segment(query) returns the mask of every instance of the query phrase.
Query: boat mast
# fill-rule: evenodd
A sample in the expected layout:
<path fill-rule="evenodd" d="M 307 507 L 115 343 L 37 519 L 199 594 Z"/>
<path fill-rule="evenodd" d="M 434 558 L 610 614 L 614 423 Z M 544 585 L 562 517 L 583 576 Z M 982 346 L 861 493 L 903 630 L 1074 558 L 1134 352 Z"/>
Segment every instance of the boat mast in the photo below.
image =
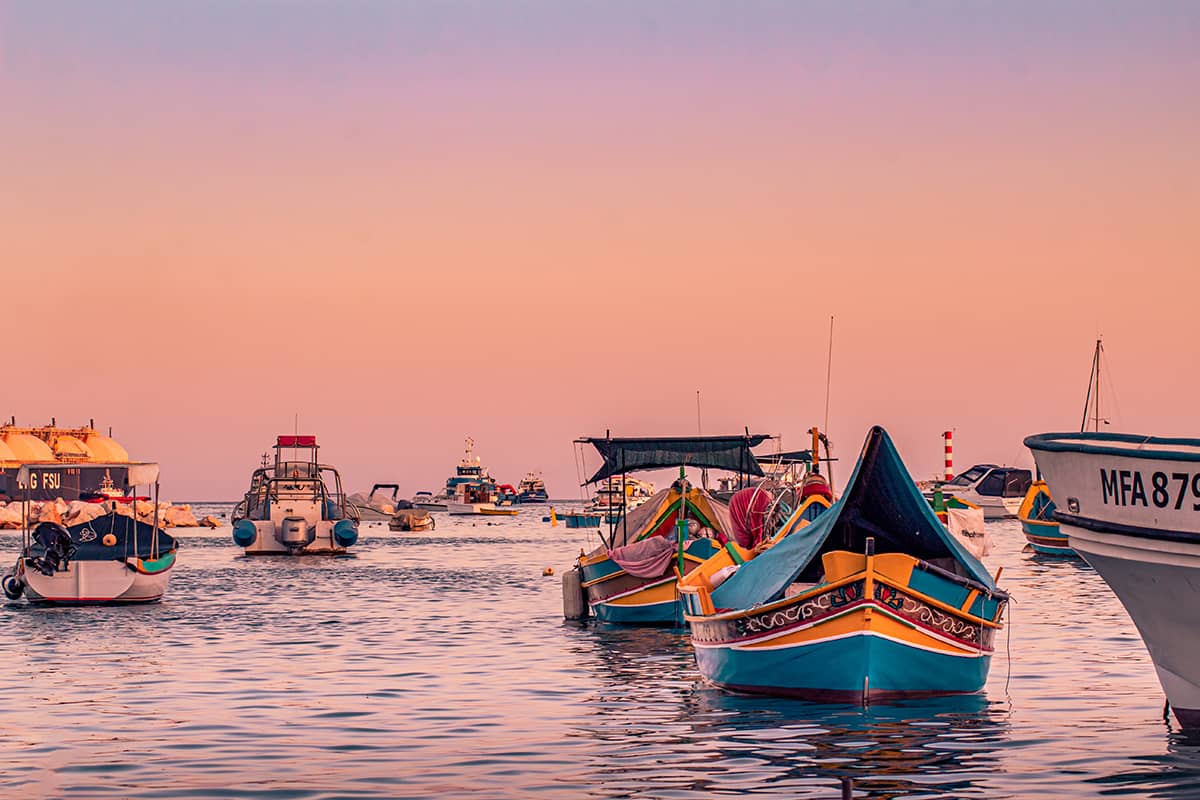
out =
<path fill-rule="evenodd" d="M 1095 432 L 1099 433 L 1101 421 L 1108 421 L 1102 419 L 1100 404 L 1100 358 L 1103 350 L 1102 339 L 1098 338 L 1096 342 L 1093 359 L 1089 376 L 1089 381 L 1083 416 L 1081 422 L 1080 433 L 1085 432 L 1089 418 L 1089 408 L 1094 410 L 1093 422 Z"/>
<path fill-rule="evenodd" d="M 702 436 L 701 409 L 700 390 L 696 390 L 697 422 L 697 430 L 698 436 Z M 702 467 L 701 474 L 701 481 L 703 490 L 708 491 L 709 486 L 708 482 L 707 469 Z"/>

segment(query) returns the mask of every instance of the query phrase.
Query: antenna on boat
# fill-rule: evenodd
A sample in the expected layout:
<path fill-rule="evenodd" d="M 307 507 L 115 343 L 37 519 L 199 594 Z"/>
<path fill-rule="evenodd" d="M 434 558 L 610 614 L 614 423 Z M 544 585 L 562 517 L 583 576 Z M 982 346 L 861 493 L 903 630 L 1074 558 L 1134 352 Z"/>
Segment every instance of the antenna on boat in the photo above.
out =
<path fill-rule="evenodd" d="M 697 432 L 698 436 L 702 436 L 701 409 L 701 392 L 697 389 L 696 394 L 697 422 Z M 707 492 L 709 487 L 708 483 L 707 468 L 701 468 L 701 484 L 703 489 Z"/>
<path fill-rule="evenodd" d="M 826 433 L 824 439 L 828 464 L 826 477 L 831 491 L 833 490 L 832 461 L 828 436 L 829 424 L 829 414 L 831 379 L 833 334 L 834 328 L 834 315 L 830 315 L 830 328 L 828 345 L 827 376 L 824 422 L 822 428 Z M 815 435 L 813 457 L 815 464 L 819 464 L 820 459 Z"/>

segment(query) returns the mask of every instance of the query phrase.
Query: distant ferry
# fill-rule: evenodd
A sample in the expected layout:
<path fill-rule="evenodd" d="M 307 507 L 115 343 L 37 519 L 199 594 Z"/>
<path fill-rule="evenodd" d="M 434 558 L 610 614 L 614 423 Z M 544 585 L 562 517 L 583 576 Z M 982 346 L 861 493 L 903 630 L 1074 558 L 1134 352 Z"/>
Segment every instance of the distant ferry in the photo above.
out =
<path fill-rule="evenodd" d="M 26 498 L 26 488 L 18 483 L 17 472 L 23 466 L 29 466 L 28 499 L 39 501 L 52 500 L 60 497 L 68 501 L 111 492 L 114 485 L 119 491 L 127 485 L 129 466 L 142 462 L 133 462 L 124 448 L 109 436 L 105 436 L 96 430 L 92 420 L 87 427 L 69 428 L 58 427 L 53 419 L 49 426 L 29 427 L 18 426 L 14 418 L 0 427 L 0 502 L 13 501 Z"/>

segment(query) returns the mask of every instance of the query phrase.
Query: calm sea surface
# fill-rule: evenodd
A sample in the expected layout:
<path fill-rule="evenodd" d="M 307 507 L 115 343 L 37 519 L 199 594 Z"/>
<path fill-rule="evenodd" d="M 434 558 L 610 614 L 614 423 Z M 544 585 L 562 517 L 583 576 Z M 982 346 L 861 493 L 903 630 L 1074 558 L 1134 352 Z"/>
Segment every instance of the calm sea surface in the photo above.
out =
<path fill-rule="evenodd" d="M 974 697 L 858 708 L 729 695 L 700 683 L 684 633 L 568 625 L 561 620 L 560 574 L 590 535 L 541 523 L 544 507 L 527 507 L 517 519 L 494 522 L 439 514 L 436 532 L 393 535 L 380 523 L 365 525 L 353 558 L 241 559 L 226 529 L 181 533 L 180 561 L 164 603 L 143 607 L 48 609 L 10 603 L 0 608 L 4 634 L 0 642 L 0 787 L 6 797 L 220 798 L 707 797 L 748 795 L 836 799 L 839 776 L 854 776 L 857 797 L 1200 797 L 1200 741 L 1188 740 L 1162 718 L 1163 698 L 1140 640 L 1124 611 L 1098 576 L 1081 563 L 1027 555 L 1016 523 L 990 525 L 997 552 L 987 561 L 1016 599 L 1008 640 L 1001 636 L 986 693 Z M 0 533 L 4 567 L 16 554 L 18 537 Z"/>

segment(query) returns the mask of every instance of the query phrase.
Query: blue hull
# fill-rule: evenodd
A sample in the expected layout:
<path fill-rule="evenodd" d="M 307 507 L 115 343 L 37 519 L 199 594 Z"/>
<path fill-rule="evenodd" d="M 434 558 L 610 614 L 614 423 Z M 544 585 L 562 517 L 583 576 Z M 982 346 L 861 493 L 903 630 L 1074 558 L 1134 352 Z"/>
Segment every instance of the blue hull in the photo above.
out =
<path fill-rule="evenodd" d="M 591 607 L 591 612 L 598 621 L 615 624 L 667 627 L 683 626 L 683 612 L 679 601 L 634 607 L 614 605 L 601 602 Z"/>
<path fill-rule="evenodd" d="M 1032 549 L 1039 554 L 1068 557 L 1079 557 L 1070 546 L 1068 536 L 1060 532 L 1060 526 L 1032 525 L 1022 522 L 1021 527 L 1024 534 Z"/>
<path fill-rule="evenodd" d="M 984 686 L 990 666 L 991 655 L 971 657 L 942 654 L 900 643 L 890 639 L 861 633 L 850 636 L 778 649 L 739 650 L 728 647 L 695 647 L 698 669 L 708 681 L 720 687 L 744 692 L 789 696 L 822 702 L 844 702 L 861 703 L 867 700 L 978 692 Z"/>

